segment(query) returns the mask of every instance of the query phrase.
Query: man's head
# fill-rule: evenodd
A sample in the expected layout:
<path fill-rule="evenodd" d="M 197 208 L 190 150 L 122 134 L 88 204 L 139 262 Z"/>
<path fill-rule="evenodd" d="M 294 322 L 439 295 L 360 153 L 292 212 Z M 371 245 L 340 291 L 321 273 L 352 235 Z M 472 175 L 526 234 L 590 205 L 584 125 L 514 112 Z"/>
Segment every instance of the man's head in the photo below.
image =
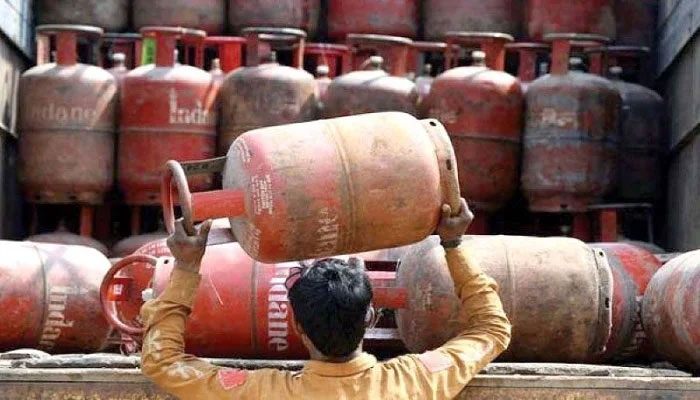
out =
<path fill-rule="evenodd" d="M 351 355 L 359 346 L 365 333 L 372 296 L 371 284 L 362 264 L 354 262 L 349 263 L 339 259 L 324 259 L 315 262 L 311 265 L 302 269 L 289 291 L 289 299 L 294 312 L 296 321 L 315 348 L 328 358 L 342 358 Z"/>

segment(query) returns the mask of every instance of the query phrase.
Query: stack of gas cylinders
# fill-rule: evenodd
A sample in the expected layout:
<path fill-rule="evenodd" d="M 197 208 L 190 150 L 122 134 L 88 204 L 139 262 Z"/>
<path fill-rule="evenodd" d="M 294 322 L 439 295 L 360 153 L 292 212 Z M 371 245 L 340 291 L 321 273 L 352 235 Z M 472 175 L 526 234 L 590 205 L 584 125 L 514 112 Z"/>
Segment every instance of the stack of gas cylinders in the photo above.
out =
<path fill-rule="evenodd" d="M 179 203 L 189 228 L 205 218 L 221 218 L 223 242 L 209 247 L 203 266 L 203 281 L 187 332 L 188 350 L 202 356 L 264 358 L 305 358 L 305 351 L 293 328 L 284 282 L 296 260 L 353 253 L 365 259 L 375 290 L 375 307 L 387 310 L 380 324 L 367 332 L 367 347 L 381 352 L 423 351 L 440 345 L 465 324 L 454 318 L 457 305 L 440 247 L 432 236 L 440 205 L 465 197 L 479 216 L 464 244 L 498 282 L 506 310 L 514 325 L 514 340 L 503 361 L 612 362 L 667 360 L 689 370 L 700 370 L 700 254 L 691 251 L 662 266 L 659 256 L 622 240 L 624 235 L 652 242 L 652 208 L 662 190 L 662 99 L 648 87 L 648 53 L 655 24 L 655 1 L 492 1 L 456 0 L 328 1 L 153 0 L 37 1 L 37 66 L 24 73 L 20 86 L 20 179 L 30 211 L 28 243 L 2 242 L 0 305 L 13 312 L 0 329 L 0 350 L 32 346 L 52 352 L 93 352 L 119 347 L 132 352 L 143 330 L 137 313 L 145 298 L 162 291 L 173 263 L 163 240 L 174 220 L 173 203 Z M 487 236 L 496 232 L 570 237 Z M 111 268 L 106 255 L 118 257 Z"/>

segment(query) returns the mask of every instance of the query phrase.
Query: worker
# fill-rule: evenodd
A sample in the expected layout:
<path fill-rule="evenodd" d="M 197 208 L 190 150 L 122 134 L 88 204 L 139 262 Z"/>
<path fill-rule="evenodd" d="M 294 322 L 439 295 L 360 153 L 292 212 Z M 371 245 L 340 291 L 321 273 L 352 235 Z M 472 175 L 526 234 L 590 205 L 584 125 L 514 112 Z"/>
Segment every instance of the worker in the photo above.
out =
<path fill-rule="evenodd" d="M 186 320 L 191 310 L 200 280 L 199 270 L 211 224 L 208 220 L 200 228 L 196 236 L 186 235 L 181 221 L 177 221 L 175 232 L 167 242 L 176 262 L 168 286 L 159 297 L 144 304 L 141 314 L 146 327 L 142 352 L 142 372 L 165 391 L 182 399 L 450 399 L 456 397 L 479 371 L 506 349 L 509 343 L 511 327 L 502 307 L 494 280 L 484 274 L 465 248 L 459 246 L 463 235 L 473 219 L 473 215 L 462 198 L 460 213 L 453 217 L 449 206 L 444 204 L 438 230 L 456 292 L 461 302 L 460 317 L 468 324 L 461 333 L 437 349 L 421 354 L 411 354 L 380 362 L 373 356 L 362 351 L 362 341 L 365 331 L 375 318 L 371 305 L 372 288 L 361 263 L 349 263 L 339 259 L 324 259 L 292 271 L 288 277 L 289 299 L 295 318 L 295 327 L 308 351 L 311 359 L 300 372 L 263 369 L 250 371 L 216 366 L 184 353 L 184 333 Z"/>

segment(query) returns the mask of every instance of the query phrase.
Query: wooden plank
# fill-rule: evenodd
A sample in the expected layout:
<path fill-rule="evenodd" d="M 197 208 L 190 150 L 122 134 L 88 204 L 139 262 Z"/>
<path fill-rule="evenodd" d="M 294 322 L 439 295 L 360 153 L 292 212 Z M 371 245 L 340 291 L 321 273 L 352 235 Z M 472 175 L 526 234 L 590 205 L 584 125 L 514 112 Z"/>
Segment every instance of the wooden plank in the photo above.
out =
<path fill-rule="evenodd" d="M 26 57 L 32 59 L 34 55 L 33 31 L 32 22 L 33 18 L 32 7 L 32 1 L 28 0 L 0 0 L 0 30 L 23 52 Z"/>
<path fill-rule="evenodd" d="M 657 47 L 657 77 L 660 77 L 666 71 L 693 36 L 700 30 L 700 0 L 683 0 L 676 5 L 670 15 L 659 28 Z"/>

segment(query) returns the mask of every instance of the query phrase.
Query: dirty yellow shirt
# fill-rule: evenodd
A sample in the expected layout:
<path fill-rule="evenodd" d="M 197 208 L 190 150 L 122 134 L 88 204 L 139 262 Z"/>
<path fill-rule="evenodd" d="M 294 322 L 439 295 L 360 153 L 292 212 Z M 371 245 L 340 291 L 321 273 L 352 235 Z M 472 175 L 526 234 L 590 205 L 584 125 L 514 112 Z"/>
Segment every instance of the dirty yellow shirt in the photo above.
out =
<path fill-rule="evenodd" d="M 373 399 L 451 399 L 458 395 L 469 381 L 485 366 L 507 348 L 510 340 L 510 324 L 503 310 L 495 282 L 470 261 L 465 249 L 446 250 L 447 261 L 461 304 L 461 312 L 468 321 L 468 328 L 439 348 L 422 354 L 410 354 L 379 363 L 373 356 L 366 353 L 346 363 L 339 364 L 316 361 L 308 361 L 302 371 L 295 372 L 266 369 L 248 371 L 218 367 L 184 353 L 184 327 L 193 303 L 200 278 L 199 274 L 174 268 L 169 285 L 159 298 L 145 303 L 141 312 L 147 328 L 142 351 L 142 372 L 164 390 L 184 400 L 195 399 L 312 399 L 316 400 Z"/>

